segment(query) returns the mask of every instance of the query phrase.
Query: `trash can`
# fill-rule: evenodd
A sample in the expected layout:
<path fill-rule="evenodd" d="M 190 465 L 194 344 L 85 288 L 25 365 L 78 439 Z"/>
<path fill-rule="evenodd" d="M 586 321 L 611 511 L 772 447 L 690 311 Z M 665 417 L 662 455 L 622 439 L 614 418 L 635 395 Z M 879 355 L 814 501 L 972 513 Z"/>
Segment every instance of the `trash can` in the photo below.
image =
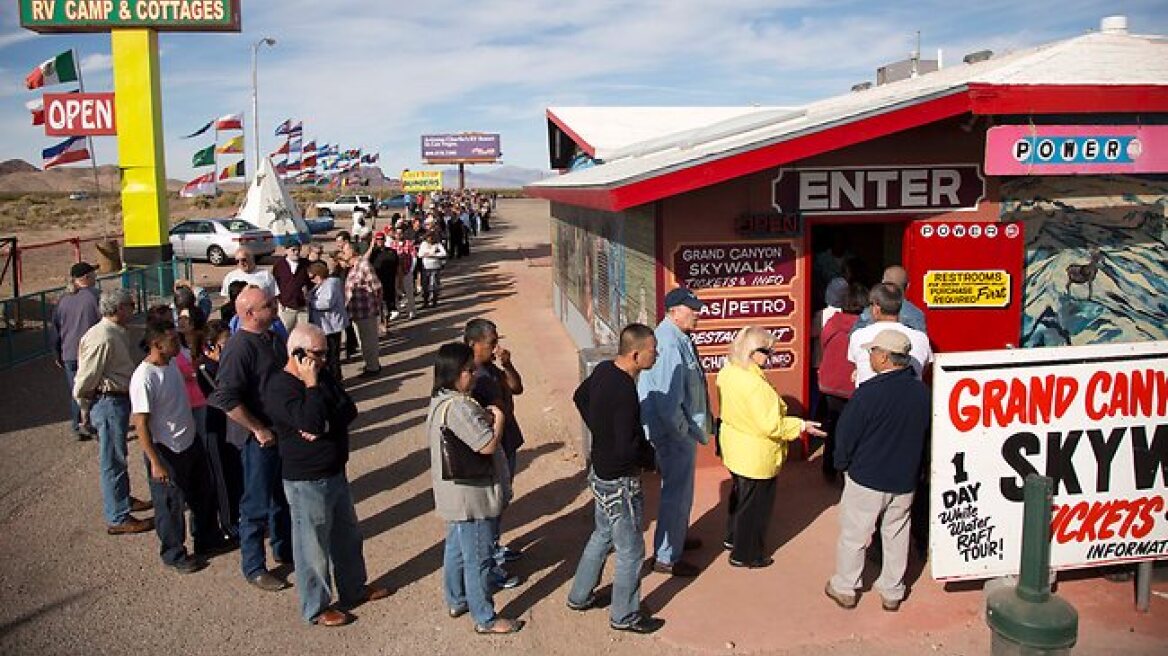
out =
<path fill-rule="evenodd" d="M 599 363 L 615 358 L 617 351 L 617 344 L 608 344 L 590 348 L 582 349 L 578 352 L 579 360 L 579 380 L 582 381 L 588 377 Z M 591 443 L 591 434 L 586 424 L 581 420 L 581 441 L 580 448 L 586 469 L 590 467 Z"/>

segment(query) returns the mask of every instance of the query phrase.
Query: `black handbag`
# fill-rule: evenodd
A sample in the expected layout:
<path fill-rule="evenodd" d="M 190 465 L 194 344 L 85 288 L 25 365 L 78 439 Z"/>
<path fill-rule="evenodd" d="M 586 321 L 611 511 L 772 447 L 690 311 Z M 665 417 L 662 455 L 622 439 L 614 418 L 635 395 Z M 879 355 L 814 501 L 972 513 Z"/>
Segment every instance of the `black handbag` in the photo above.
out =
<path fill-rule="evenodd" d="M 457 480 L 490 479 L 494 476 L 493 456 L 479 453 L 473 450 L 449 428 L 445 424 L 446 412 L 451 401 L 445 401 L 440 412 L 440 455 L 442 480 L 448 481 Z"/>

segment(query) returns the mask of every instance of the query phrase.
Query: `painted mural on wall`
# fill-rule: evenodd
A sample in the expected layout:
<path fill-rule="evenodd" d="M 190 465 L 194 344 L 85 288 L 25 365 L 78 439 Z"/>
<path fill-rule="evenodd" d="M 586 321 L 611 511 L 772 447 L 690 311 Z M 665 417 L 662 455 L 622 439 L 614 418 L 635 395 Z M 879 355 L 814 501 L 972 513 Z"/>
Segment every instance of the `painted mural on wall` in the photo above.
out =
<path fill-rule="evenodd" d="M 1165 225 L 1165 214 L 1168 209 L 1168 176 L 1152 176 L 1028 177 L 1006 181 L 1001 188 L 1001 214 L 1004 221 L 1023 221 L 1026 241 L 1025 281 L 1023 289 L 1022 346 L 1029 347 L 1168 340 L 1168 230 Z"/>
<path fill-rule="evenodd" d="M 648 323 L 655 313 L 654 230 L 651 212 L 633 210 L 619 214 L 601 212 L 567 206 L 557 206 L 553 222 L 555 234 L 555 274 L 558 285 L 590 326 L 592 341 L 596 344 L 614 344 L 620 328 L 632 321 Z"/>

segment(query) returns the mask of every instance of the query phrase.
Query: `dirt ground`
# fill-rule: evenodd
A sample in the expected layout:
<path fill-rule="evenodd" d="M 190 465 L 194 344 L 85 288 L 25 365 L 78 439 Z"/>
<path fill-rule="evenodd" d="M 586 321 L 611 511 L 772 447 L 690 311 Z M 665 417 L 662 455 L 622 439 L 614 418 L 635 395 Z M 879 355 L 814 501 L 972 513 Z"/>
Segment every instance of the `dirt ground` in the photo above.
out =
<path fill-rule="evenodd" d="M 352 427 L 352 456 L 348 467 L 371 580 L 396 590 L 390 598 L 356 609 L 357 622 L 340 629 L 313 628 L 300 621 L 294 588 L 273 595 L 248 586 L 240 574 L 237 551 L 214 558 L 207 570 L 184 577 L 161 566 L 154 534 L 110 538 L 102 526 L 95 443 L 76 443 L 69 434 L 63 376 L 45 359 L 0 374 L 0 600 L 0 653 L 48 655 L 149 653 L 524 654 L 775 654 L 818 656 L 829 654 L 986 654 L 990 643 L 980 585 L 945 587 L 932 581 L 923 562 L 910 566 L 911 594 L 898 614 L 883 613 L 870 596 L 851 612 L 838 610 L 821 592 L 831 568 L 839 491 L 821 481 L 817 462 L 792 460 L 779 476 L 776 516 L 767 542 L 776 546 L 774 567 L 748 571 L 729 568 L 718 544 L 725 516 L 726 473 L 716 465 L 699 469 L 692 530 L 707 543 L 691 557 L 705 570 L 697 579 L 680 580 L 649 573 L 643 583 L 644 603 L 668 622 L 656 636 L 634 636 L 608 630 L 606 611 L 573 612 L 563 605 L 577 559 L 591 528 L 591 506 L 577 449 L 578 420 L 569 400 L 578 378 L 576 351 L 551 311 L 548 206 L 543 201 L 501 201 L 498 229 L 478 238 L 473 256 L 449 266 L 443 305 L 399 326 L 382 344 L 383 376 L 350 387 L 362 413 Z M 516 403 L 528 443 L 521 451 L 515 502 L 504 517 L 505 540 L 526 555 L 511 568 L 526 582 L 495 597 L 501 615 L 528 619 L 530 625 L 512 637 L 475 636 L 469 618 L 447 619 L 441 593 L 442 523 L 434 516 L 423 423 L 431 379 L 430 357 L 437 345 L 456 338 L 467 320 L 477 315 L 496 321 L 529 390 Z M 1081 654 L 1164 654 L 1168 648 L 1168 583 L 1156 582 L 1151 614 L 1132 611 L 1132 588 L 1085 575 L 1060 582 L 1059 591 L 1079 609 Z M 147 496 L 141 457 L 132 445 L 130 472 L 135 495 Z M 213 287 L 227 270 L 200 265 L 196 277 Z M 654 517 L 656 500 L 650 493 L 646 516 Z"/>

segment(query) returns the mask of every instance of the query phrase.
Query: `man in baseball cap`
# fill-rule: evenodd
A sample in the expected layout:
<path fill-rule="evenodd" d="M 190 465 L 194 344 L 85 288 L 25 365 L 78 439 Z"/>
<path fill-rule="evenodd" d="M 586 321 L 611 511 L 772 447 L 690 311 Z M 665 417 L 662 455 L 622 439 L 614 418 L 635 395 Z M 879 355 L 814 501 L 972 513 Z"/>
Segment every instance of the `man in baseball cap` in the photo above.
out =
<path fill-rule="evenodd" d="M 71 406 L 71 428 L 76 438 L 82 441 L 91 439 L 96 434 L 92 426 L 81 422 L 80 408 L 72 396 L 74 378 L 78 368 L 78 354 L 80 341 L 85 332 L 100 321 L 99 298 L 95 285 L 96 281 L 94 274 L 97 269 L 94 265 L 84 262 L 77 262 L 70 267 L 69 274 L 70 281 L 65 294 L 60 298 L 53 314 L 53 345 L 56 356 L 55 363 L 64 370 Z"/>
<path fill-rule="evenodd" d="M 880 595 L 883 611 L 897 612 L 905 595 L 904 576 L 910 543 L 911 511 L 930 422 L 930 392 L 913 372 L 910 337 L 896 328 L 884 328 L 863 345 L 875 375 L 858 386 L 838 421 L 834 454 L 835 468 L 845 473 L 845 485 L 839 506 L 841 528 L 837 546 L 835 573 L 825 585 L 825 594 L 843 609 L 851 609 L 857 605 L 867 545 L 876 526 L 884 537 L 882 544 L 881 574 L 871 588 Z"/>
<path fill-rule="evenodd" d="M 700 569 L 681 559 L 684 551 L 700 548 L 701 542 L 697 538 L 685 539 L 693 500 L 696 445 L 708 443 L 712 427 L 705 376 L 689 333 L 695 329 L 703 303 L 690 288 L 679 287 L 668 292 L 664 299 L 666 316 L 655 329 L 658 357 L 654 366 L 640 373 L 637 386 L 641 405 L 641 418 L 646 435 L 655 448 L 658 467 L 661 473 L 662 485 L 657 526 L 654 538 L 654 571 L 675 576 L 695 577 Z"/>

